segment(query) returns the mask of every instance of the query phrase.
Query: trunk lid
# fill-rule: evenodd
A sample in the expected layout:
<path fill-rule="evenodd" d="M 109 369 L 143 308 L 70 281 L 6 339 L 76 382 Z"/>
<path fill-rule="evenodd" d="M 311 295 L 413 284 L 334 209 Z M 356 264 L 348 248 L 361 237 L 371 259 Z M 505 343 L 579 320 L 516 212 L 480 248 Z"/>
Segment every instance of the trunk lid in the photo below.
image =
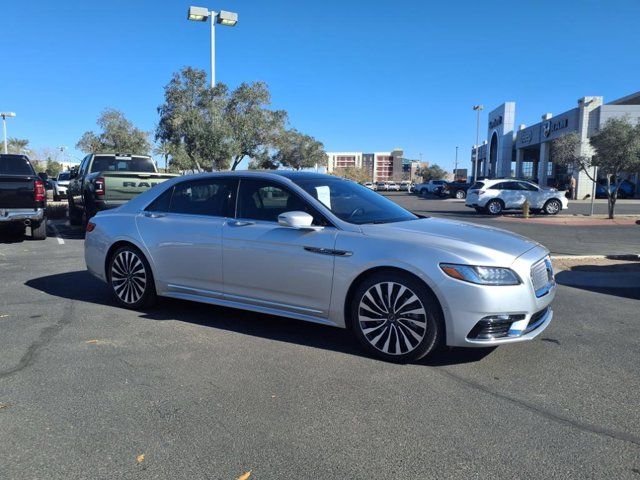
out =
<path fill-rule="evenodd" d="M 125 171 L 119 172 L 106 172 L 100 172 L 99 177 L 104 178 L 105 182 L 105 194 L 102 198 L 106 200 L 114 201 L 129 200 L 146 191 L 156 185 L 176 176 L 175 174 L 168 174 L 147 172 L 141 173 L 129 172 Z"/>

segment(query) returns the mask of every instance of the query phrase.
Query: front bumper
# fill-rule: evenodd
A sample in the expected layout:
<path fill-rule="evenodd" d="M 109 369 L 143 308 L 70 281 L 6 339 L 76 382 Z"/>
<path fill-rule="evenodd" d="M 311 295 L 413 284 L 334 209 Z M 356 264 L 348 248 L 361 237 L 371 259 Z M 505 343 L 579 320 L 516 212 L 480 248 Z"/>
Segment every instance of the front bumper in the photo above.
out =
<path fill-rule="evenodd" d="M 453 279 L 445 275 L 438 284 L 438 290 L 443 294 L 438 296 L 443 309 L 446 326 L 446 344 L 450 346 L 463 347 L 485 347 L 525 341 L 533 339 L 545 330 L 553 318 L 553 312 L 550 306 L 555 297 L 557 287 L 554 282 L 550 283 L 547 291 L 538 298 L 531 279 L 531 267 L 549 254 L 543 247 L 535 247 L 516 259 L 511 266 L 521 279 L 523 283 L 511 286 L 494 286 L 478 285 Z M 501 335 L 477 335 L 479 323 L 488 317 L 498 317 L 503 316 L 513 318 Z"/>
<path fill-rule="evenodd" d="M 29 220 L 33 222 L 41 222 L 44 218 L 44 208 L 30 209 L 4 209 L 0 208 L 0 223 L 8 222 L 13 222 Z"/>

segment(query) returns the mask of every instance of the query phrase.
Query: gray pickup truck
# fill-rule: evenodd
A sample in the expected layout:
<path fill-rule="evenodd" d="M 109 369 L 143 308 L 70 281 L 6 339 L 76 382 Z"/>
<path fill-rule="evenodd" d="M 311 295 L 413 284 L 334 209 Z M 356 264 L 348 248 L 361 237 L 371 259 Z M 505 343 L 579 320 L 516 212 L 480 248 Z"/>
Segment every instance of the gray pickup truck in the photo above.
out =
<path fill-rule="evenodd" d="M 69 220 L 72 225 L 80 225 L 85 222 L 99 211 L 118 207 L 141 193 L 162 182 L 176 176 L 175 174 L 164 174 L 157 171 L 155 164 L 150 157 L 138 155 L 110 154 L 89 154 L 84 158 L 79 166 L 71 170 L 69 184 L 67 188 L 67 195 L 69 207 Z"/>
<path fill-rule="evenodd" d="M 37 175 L 34 170 L 29 160 L 25 155 L 5 154 L 0 154 L 0 227 L 24 231 L 26 225 L 31 228 L 31 235 L 33 239 L 42 240 L 46 239 L 46 196 L 45 183 L 47 179 L 46 174 Z"/>

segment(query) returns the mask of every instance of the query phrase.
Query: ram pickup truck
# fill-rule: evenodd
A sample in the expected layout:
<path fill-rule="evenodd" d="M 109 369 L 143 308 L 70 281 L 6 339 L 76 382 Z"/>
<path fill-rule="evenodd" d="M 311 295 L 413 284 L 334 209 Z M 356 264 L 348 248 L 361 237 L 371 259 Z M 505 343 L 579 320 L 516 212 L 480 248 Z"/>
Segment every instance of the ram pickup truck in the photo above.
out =
<path fill-rule="evenodd" d="M 0 227 L 6 227 L 24 231 L 25 226 L 31 227 L 31 235 L 33 239 L 42 240 L 46 239 L 46 198 L 45 183 L 47 179 L 46 174 L 36 174 L 29 160 L 25 155 L 5 154 L 0 154 Z"/>
<path fill-rule="evenodd" d="M 70 171 L 70 182 L 67 188 L 67 194 L 69 209 L 69 220 L 72 225 L 80 225 L 100 211 L 118 207 L 141 193 L 166 180 L 172 178 L 177 175 L 159 173 L 152 159 L 148 156 L 116 154 L 89 154 L 84 158 L 79 166 Z"/>

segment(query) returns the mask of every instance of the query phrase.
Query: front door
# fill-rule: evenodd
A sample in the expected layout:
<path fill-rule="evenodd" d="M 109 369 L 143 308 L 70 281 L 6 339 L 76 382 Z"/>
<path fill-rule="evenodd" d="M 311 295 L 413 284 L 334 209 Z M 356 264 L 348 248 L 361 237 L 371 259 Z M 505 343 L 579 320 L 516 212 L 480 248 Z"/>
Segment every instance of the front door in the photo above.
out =
<path fill-rule="evenodd" d="M 223 289 L 222 248 L 222 230 L 229 211 L 234 202 L 237 180 L 227 178 L 211 177 L 206 179 L 186 181 L 178 183 L 159 197 L 137 217 L 138 230 L 151 255 L 155 267 L 154 272 L 157 281 L 166 292 L 187 295 L 191 294 L 221 298 Z"/>
<path fill-rule="evenodd" d="M 332 226 L 303 199 L 280 183 L 266 180 L 242 178 L 240 182 L 236 220 L 229 219 L 223 230 L 224 256 L 224 282 L 225 296 L 228 300 L 318 317 L 327 317 L 328 313 L 333 276 L 334 258 L 332 252 L 335 244 L 337 229 Z M 314 216 L 314 223 L 324 227 L 317 230 L 301 229 L 279 226 L 277 219 L 278 215 L 288 211 L 305 211 Z"/>

